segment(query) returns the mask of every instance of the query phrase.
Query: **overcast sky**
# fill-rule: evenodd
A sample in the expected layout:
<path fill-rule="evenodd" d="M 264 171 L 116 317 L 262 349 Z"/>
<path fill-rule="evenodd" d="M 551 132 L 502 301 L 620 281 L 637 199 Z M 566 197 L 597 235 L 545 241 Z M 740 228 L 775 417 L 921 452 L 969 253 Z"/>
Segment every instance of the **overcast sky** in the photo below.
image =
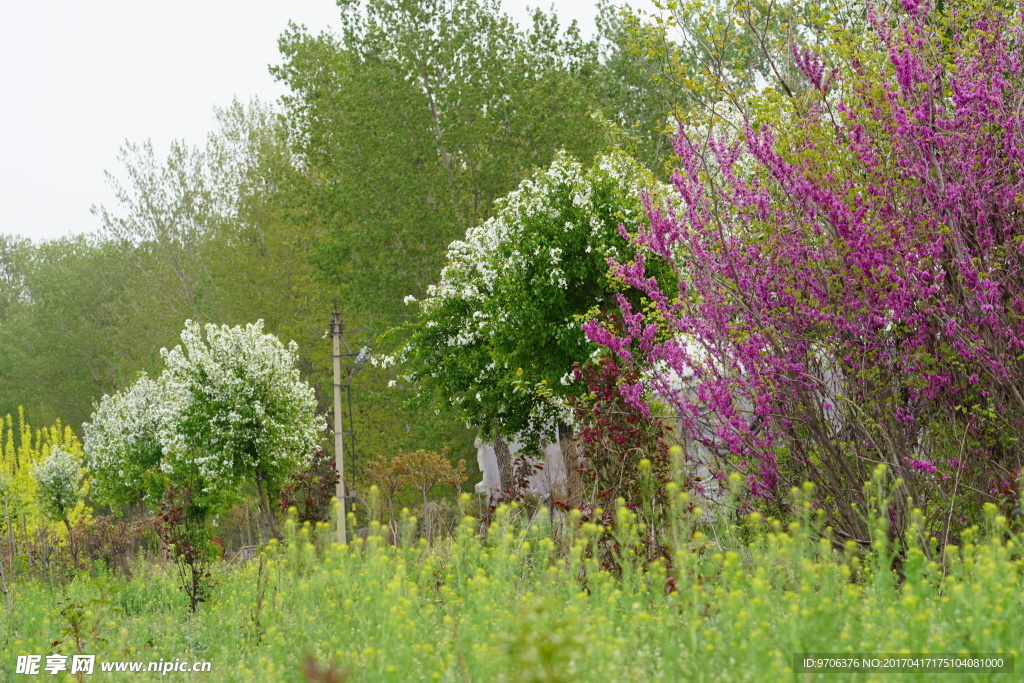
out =
<path fill-rule="evenodd" d="M 213 125 L 212 107 L 227 105 L 233 98 L 275 100 L 284 92 L 268 73 L 268 64 L 278 63 L 277 40 L 290 19 L 317 32 L 337 23 L 334 0 L 178 0 L 170 4 L 133 0 L 47 0 L 43 2 L 4 2 L 0 10 L 0 130 L 4 136 L 0 164 L 0 232 L 42 239 L 97 230 L 98 220 L 88 211 L 93 204 L 114 204 L 103 170 L 118 172 L 117 151 L 126 140 L 137 142 L 151 139 L 162 157 L 172 139 L 182 139 L 191 144 L 202 144 Z M 595 0 L 558 0 L 557 9 L 564 22 L 577 19 L 585 35 L 592 35 Z M 502 0 L 505 9 L 522 22 L 528 17 L 527 5 L 549 7 L 551 2 Z"/>

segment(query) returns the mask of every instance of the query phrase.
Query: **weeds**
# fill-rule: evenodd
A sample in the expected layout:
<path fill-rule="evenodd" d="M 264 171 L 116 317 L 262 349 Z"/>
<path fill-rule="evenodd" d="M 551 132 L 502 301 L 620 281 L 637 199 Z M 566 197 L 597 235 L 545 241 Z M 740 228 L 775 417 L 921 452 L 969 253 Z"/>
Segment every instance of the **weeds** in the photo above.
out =
<path fill-rule="evenodd" d="M 105 599 L 113 605 L 132 605 L 118 614 L 121 628 L 98 616 L 81 621 L 77 613 L 48 620 L 49 591 L 40 582 L 21 584 L 14 615 L 1 616 L 22 635 L 8 640 L 11 653 L 46 652 L 54 640 L 80 641 L 102 657 L 211 660 L 220 680 L 315 681 L 526 680 L 776 680 L 791 676 L 794 652 L 891 652 L 1018 653 L 1024 620 L 1021 532 L 990 507 L 984 525 L 970 530 L 939 559 L 931 560 L 919 545 L 895 547 L 887 534 L 889 491 L 877 490 L 875 511 L 863 511 L 875 526 L 869 548 L 831 538 L 808 490 L 794 491 L 790 502 L 795 514 L 785 521 L 752 514 L 733 521 L 710 521 L 687 494 L 668 484 L 663 540 L 672 560 L 645 561 L 642 552 L 629 552 L 645 529 L 634 513 L 621 504 L 613 510 L 620 553 L 615 574 L 601 561 L 602 541 L 610 531 L 578 515 L 510 505 L 498 508 L 484 535 L 476 518 L 464 516 L 453 536 L 428 545 L 415 535 L 416 520 L 408 513 L 398 514 L 398 540 L 391 543 L 386 523 L 375 522 L 348 546 L 324 543 L 328 529 L 287 521 L 281 542 L 271 542 L 257 563 L 215 566 L 219 587 L 191 614 L 183 614 L 170 598 L 178 583 L 177 569 L 151 566 L 131 581 L 113 580 L 122 590 Z M 82 607 L 104 589 L 79 577 L 67 587 L 69 598 Z M 895 555 L 902 555 L 902 580 L 890 569 Z M 940 674 L 904 675 L 909 680 L 944 680 Z M 832 674 L 835 680 L 853 680 L 854 674 Z"/>

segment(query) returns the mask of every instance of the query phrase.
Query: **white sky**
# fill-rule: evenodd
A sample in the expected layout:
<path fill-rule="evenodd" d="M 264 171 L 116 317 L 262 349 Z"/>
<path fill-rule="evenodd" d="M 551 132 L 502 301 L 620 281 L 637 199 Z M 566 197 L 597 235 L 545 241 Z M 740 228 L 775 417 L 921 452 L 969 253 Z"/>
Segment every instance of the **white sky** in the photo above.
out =
<path fill-rule="evenodd" d="M 99 221 L 89 211 L 93 204 L 115 205 L 103 172 L 120 173 L 116 155 L 123 142 L 151 139 L 159 156 L 163 156 L 171 140 L 182 139 L 191 144 L 201 145 L 213 125 L 212 107 L 227 105 L 233 98 L 275 100 L 285 91 L 268 73 L 268 65 L 279 62 L 277 39 L 291 20 L 317 32 L 330 27 L 337 15 L 334 0 L 178 0 L 170 4 L 131 0 L 43 0 L 39 2 L 4 2 L 0 7 L 0 150 L 0 233 L 23 235 L 37 240 L 97 230 Z M 578 19 L 585 36 L 593 35 L 595 0 L 559 0 L 555 5 L 563 24 Z M 550 7 L 550 0 L 501 0 L 506 10 L 522 22 L 528 17 L 527 6 Z"/>

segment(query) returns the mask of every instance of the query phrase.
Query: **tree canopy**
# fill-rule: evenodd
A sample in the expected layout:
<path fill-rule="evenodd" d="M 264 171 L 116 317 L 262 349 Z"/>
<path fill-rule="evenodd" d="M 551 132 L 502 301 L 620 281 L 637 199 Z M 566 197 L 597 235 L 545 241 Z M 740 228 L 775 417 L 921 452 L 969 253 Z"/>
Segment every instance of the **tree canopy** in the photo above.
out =
<path fill-rule="evenodd" d="M 89 422 L 83 424 L 83 445 L 90 474 L 94 477 L 93 496 L 98 501 L 112 504 L 134 502 L 141 498 L 146 487 L 145 476 L 159 468 L 163 454 L 163 445 L 158 434 L 165 415 L 160 385 L 143 374 L 134 384 L 122 391 L 102 397 Z"/>
<path fill-rule="evenodd" d="M 160 422 L 158 433 L 165 451 L 173 456 L 166 464 L 165 470 L 194 469 L 205 490 L 230 489 L 249 477 L 261 487 L 275 484 L 291 469 L 313 453 L 327 425 L 317 414 L 313 389 L 301 379 L 296 363 L 297 344 L 283 345 L 275 336 L 263 333 L 263 321 L 236 327 L 205 325 L 205 338 L 199 324 L 187 321 L 179 346 L 160 352 L 167 366 L 161 377 L 164 405 L 168 413 Z"/>
<path fill-rule="evenodd" d="M 642 115 L 641 127 L 653 129 L 656 112 L 642 86 L 649 81 L 617 64 L 619 79 L 632 78 L 628 86 L 613 88 L 599 42 L 583 40 L 574 24 L 563 30 L 555 17 L 538 11 L 530 28 L 523 30 L 499 9 L 498 0 L 405 0 L 397 1 L 342 2 L 340 35 L 313 36 L 294 26 L 280 41 L 285 61 L 274 72 L 292 91 L 285 99 L 288 126 L 308 182 L 298 199 L 307 211 L 306 217 L 323 235 L 315 255 L 320 274 L 328 281 L 345 285 L 347 307 L 390 324 L 406 315 L 401 303 L 407 294 L 422 295 L 442 267 L 446 245 L 491 215 L 494 200 L 510 191 L 535 168 L 548 165 L 559 148 L 587 161 L 608 144 L 602 124 L 590 114 L 601 111 Z"/>
<path fill-rule="evenodd" d="M 415 303 L 419 315 L 404 330 L 410 338 L 397 357 L 406 365 L 407 380 L 447 398 L 469 423 L 491 434 L 537 439 L 550 431 L 554 422 L 570 420 L 562 399 L 572 390 L 574 364 L 587 362 L 598 348 L 584 336 L 579 324 L 589 315 L 617 308 L 617 295 L 630 292 L 610 275 L 607 259 L 632 260 L 637 252 L 623 234 L 636 231 L 644 217 L 643 196 L 665 192 L 650 173 L 621 153 L 600 157 L 589 169 L 565 153 L 558 154 L 551 166 L 524 180 L 516 190 L 496 202 L 496 216 L 467 231 L 464 239 L 451 242 L 439 283 L 428 288 L 426 298 Z"/>

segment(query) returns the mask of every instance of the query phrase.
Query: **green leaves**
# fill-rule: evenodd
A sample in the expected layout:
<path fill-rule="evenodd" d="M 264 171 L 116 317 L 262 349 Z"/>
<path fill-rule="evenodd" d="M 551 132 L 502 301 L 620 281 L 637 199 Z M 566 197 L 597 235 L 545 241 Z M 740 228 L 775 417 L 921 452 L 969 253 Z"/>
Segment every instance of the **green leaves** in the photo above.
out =
<path fill-rule="evenodd" d="M 493 0 L 401 0 L 397 2 L 368 1 L 343 4 L 340 36 L 312 36 L 294 27 L 280 40 L 285 62 L 273 71 L 293 92 L 286 100 L 288 125 L 307 176 L 307 186 L 296 189 L 295 201 L 307 209 L 306 219 L 327 235 L 317 246 L 317 263 L 324 281 L 345 285 L 350 293 L 350 311 L 368 314 L 388 325 L 408 315 L 399 302 L 408 293 L 421 298 L 443 265 L 445 246 L 491 214 L 495 202 L 537 167 L 548 165 L 559 148 L 588 161 L 604 144 L 603 125 L 589 114 L 593 110 L 630 111 L 633 101 L 649 102 L 635 71 L 629 71 L 630 84 L 623 83 L 623 63 L 602 63 L 598 42 L 583 41 L 572 27 L 563 32 L 554 17 L 538 11 L 531 29 L 520 31 Z M 609 18 L 607 53 L 618 55 L 624 48 L 620 24 Z"/>
<path fill-rule="evenodd" d="M 294 342 L 287 348 L 275 336 L 263 333 L 262 321 L 242 327 L 206 325 L 204 340 L 199 325 L 187 321 L 180 346 L 162 353 L 167 367 L 161 379 L 166 409 L 158 432 L 165 451 L 176 456 L 167 465 L 175 470 L 196 468 L 207 490 L 230 488 L 248 477 L 277 483 L 286 472 L 312 453 L 326 424 L 316 413 L 316 403 L 312 388 L 298 376 Z"/>
<path fill-rule="evenodd" d="M 430 287 L 415 321 L 405 327 L 409 341 L 402 353 L 412 371 L 409 377 L 426 393 L 433 392 L 448 399 L 469 423 L 481 427 L 486 434 L 521 435 L 533 440 L 550 429 L 551 421 L 568 419 L 561 399 L 570 391 L 572 365 L 587 361 L 596 347 L 587 342 L 579 325 L 579 315 L 610 305 L 616 286 L 609 275 L 606 254 L 628 257 L 635 251 L 619 233 L 620 217 L 631 216 L 620 224 L 634 232 L 642 213 L 641 192 L 659 190 L 652 177 L 633 161 L 622 155 L 602 156 L 592 168 L 586 168 L 567 154 L 560 153 L 551 167 L 524 180 L 518 189 L 497 202 L 497 215 L 449 246 L 448 259 L 438 284 Z"/>
<path fill-rule="evenodd" d="M 91 475 L 96 479 L 92 495 L 99 501 L 110 503 L 130 503 L 139 499 L 146 487 L 147 474 L 158 467 L 163 454 L 158 432 L 161 426 L 163 397 L 159 385 L 143 374 L 138 380 L 124 391 L 104 396 L 100 401 L 89 423 L 84 423 L 84 446 Z"/>

